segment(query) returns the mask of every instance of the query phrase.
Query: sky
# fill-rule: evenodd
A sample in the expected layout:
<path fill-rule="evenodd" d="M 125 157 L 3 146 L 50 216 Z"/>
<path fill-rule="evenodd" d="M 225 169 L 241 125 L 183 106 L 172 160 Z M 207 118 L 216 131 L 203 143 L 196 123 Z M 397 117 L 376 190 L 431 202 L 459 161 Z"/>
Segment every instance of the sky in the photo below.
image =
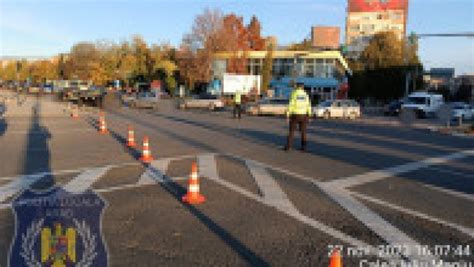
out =
<path fill-rule="evenodd" d="M 248 23 L 252 15 L 256 15 L 262 23 L 262 34 L 276 36 L 280 45 L 285 45 L 302 40 L 310 36 L 311 25 L 339 26 L 344 35 L 347 0 L 188 0 L 0 0 L 0 56 L 51 56 L 69 51 L 72 45 L 80 41 L 108 40 L 118 42 L 127 39 L 136 34 L 143 36 L 149 43 L 168 43 L 178 46 L 181 42 L 183 35 L 190 32 L 195 16 L 203 12 L 206 8 L 219 9 L 225 14 L 232 12 L 240 16 Z M 474 32 L 474 0 L 410 0 L 407 32 L 426 33 L 445 33 Z M 474 38 L 428 38 L 420 40 L 419 55 L 426 68 L 437 67 L 456 67 L 456 75 L 467 73 L 474 73 Z"/>

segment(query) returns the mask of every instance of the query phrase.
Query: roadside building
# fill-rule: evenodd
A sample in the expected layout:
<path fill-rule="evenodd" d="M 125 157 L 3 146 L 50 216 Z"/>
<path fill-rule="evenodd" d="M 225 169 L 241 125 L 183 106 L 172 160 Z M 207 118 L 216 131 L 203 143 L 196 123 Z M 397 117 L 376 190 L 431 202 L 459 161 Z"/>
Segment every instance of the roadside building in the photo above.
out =
<path fill-rule="evenodd" d="M 452 94 L 455 88 L 454 83 L 454 78 L 455 68 L 432 68 L 427 72 L 425 72 L 424 77 L 425 86 L 426 86 L 428 90 L 432 91 L 445 90 L 449 90 Z"/>
<path fill-rule="evenodd" d="M 348 57 L 357 58 L 368 44 L 372 36 L 379 32 L 392 31 L 401 39 L 405 37 L 408 11 L 408 0 L 348 0 L 345 41 Z"/>
<path fill-rule="evenodd" d="M 463 74 L 465 75 L 460 75 L 455 78 L 454 79 L 454 84 L 455 90 L 454 94 L 458 100 L 474 103 L 474 74 Z"/>
<path fill-rule="evenodd" d="M 347 76 L 350 72 L 348 65 L 340 52 L 336 50 L 330 51 L 294 51 L 278 50 L 273 52 L 272 79 L 269 86 L 274 90 L 274 96 L 288 97 L 292 89 L 294 83 L 304 83 L 305 89 L 314 97 L 320 100 L 333 99 L 337 98 L 340 94 L 340 90 L 346 90 L 347 86 Z M 247 60 L 247 74 L 252 75 L 261 75 L 265 59 L 267 55 L 267 51 L 248 51 L 246 52 L 223 52 L 215 54 L 214 60 L 212 67 L 214 80 L 222 81 L 224 76 L 227 72 L 227 67 L 230 59 L 245 56 Z"/>

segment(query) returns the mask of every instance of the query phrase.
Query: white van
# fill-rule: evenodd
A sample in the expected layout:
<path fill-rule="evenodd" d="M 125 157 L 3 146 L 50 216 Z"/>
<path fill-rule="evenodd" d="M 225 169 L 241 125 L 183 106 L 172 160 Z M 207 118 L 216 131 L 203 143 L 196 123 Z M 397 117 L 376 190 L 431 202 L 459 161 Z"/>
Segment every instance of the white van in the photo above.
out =
<path fill-rule="evenodd" d="M 408 96 L 405 102 L 402 106 L 402 111 L 407 110 L 411 110 L 415 111 L 415 112 L 418 117 L 422 117 L 431 116 L 435 114 L 438 110 L 444 103 L 443 96 L 439 94 L 435 94 L 424 92 L 414 92 Z"/>

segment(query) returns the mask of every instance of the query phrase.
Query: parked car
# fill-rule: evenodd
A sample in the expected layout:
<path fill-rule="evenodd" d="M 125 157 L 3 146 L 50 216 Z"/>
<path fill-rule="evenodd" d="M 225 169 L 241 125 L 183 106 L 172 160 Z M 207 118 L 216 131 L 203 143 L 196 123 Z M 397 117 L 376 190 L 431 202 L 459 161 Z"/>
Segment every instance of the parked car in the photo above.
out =
<path fill-rule="evenodd" d="M 28 89 L 28 93 L 33 94 L 39 94 L 41 92 L 41 88 L 39 86 L 33 85 L 35 86 L 30 86 Z"/>
<path fill-rule="evenodd" d="M 124 104 L 130 104 L 130 102 L 134 100 L 135 98 L 136 100 L 137 94 L 135 93 L 124 93 L 121 95 L 121 99 Z"/>
<path fill-rule="evenodd" d="M 158 102 L 159 98 L 155 91 L 148 91 L 146 92 L 141 92 L 136 95 L 136 97 L 130 100 L 130 107 L 135 108 L 150 108 L 157 109 L 158 107 Z"/>
<path fill-rule="evenodd" d="M 313 114 L 315 117 L 328 119 L 331 118 L 344 118 L 355 119 L 361 117 L 361 112 L 360 105 L 354 100 L 328 100 L 323 102 L 319 105 L 313 108 Z"/>
<path fill-rule="evenodd" d="M 289 102 L 289 100 L 285 98 L 268 98 L 260 100 L 254 104 L 251 104 L 247 106 L 246 113 L 253 115 L 285 115 L 288 108 Z"/>
<path fill-rule="evenodd" d="M 404 102 L 403 100 L 394 100 L 384 107 L 384 115 L 387 116 L 397 116 L 400 114 L 401 108 Z"/>
<path fill-rule="evenodd" d="M 472 106 L 468 104 L 461 102 L 453 102 L 455 103 L 451 103 L 452 113 L 452 118 L 457 120 L 460 118 L 463 120 L 469 120 L 473 119 L 474 115 L 474 111 Z"/>
<path fill-rule="evenodd" d="M 211 110 L 221 109 L 224 108 L 224 102 L 216 96 L 207 94 L 201 94 L 203 95 L 194 96 L 190 99 L 186 99 L 180 104 L 180 108 L 182 109 L 195 108 L 205 108 Z"/>
<path fill-rule="evenodd" d="M 42 89 L 42 92 L 46 94 L 50 94 L 53 93 L 53 85 L 51 84 L 47 84 L 43 85 L 41 89 Z"/>
<path fill-rule="evenodd" d="M 439 109 L 444 103 L 443 96 L 439 94 L 435 94 L 424 92 L 414 92 L 408 96 L 407 100 L 402 106 L 402 112 L 405 110 L 413 110 L 417 116 L 417 117 L 422 118 L 429 116 L 433 116 Z"/>

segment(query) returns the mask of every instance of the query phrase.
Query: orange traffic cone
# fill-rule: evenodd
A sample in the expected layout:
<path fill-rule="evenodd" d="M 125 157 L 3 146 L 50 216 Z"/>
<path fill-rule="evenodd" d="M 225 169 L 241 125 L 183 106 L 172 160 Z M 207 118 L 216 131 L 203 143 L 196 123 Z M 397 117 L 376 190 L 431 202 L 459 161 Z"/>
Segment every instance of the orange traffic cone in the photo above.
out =
<path fill-rule="evenodd" d="M 139 160 L 145 163 L 150 163 L 153 159 L 152 155 L 151 157 L 151 152 L 149 146 L 149 140 L 147 136 L 146 135 L 143 139 L 143 150 L 142 155 Z"/>
<path fill-rule="evenodd" d="M 340 252 L 337 248 L 336 250 L 334 250 L 331 256 L 330 261 L 329 267 L 342 267 L 342 262 Z"/>
<path fill-rule="evenodd" d="M 107 128 L 104 114 L 101 111 L 99 121 L 99 133 L 102 134 L 107 134 L 108 132 Z"/>
<path fill-rule="evenodd" d="M 188 191 L 186 195 L 182 197 L 182 201 L 187 203 L 190 204 L 199 204 L 205 202 L 205 198 L 204 196 L 200 194 L 200 188 L 198 175 L 197 170 L 197 164 L 193 161 L 192 167 L 192 171 L 188 181 Z"/>
<path fill-rule="evenodd" d="M 79 117 L 77 108 L 73 107 L 71 110 L 71 118 L 74 119 L 78 119 Z"/>
<path fill-rule="evenodd" d="M 127 145 L 129 147 L 135 147 L 136 145 L 134 135 L 134 131 L 132 126 L 128 126 L 128 130 Z"/>

